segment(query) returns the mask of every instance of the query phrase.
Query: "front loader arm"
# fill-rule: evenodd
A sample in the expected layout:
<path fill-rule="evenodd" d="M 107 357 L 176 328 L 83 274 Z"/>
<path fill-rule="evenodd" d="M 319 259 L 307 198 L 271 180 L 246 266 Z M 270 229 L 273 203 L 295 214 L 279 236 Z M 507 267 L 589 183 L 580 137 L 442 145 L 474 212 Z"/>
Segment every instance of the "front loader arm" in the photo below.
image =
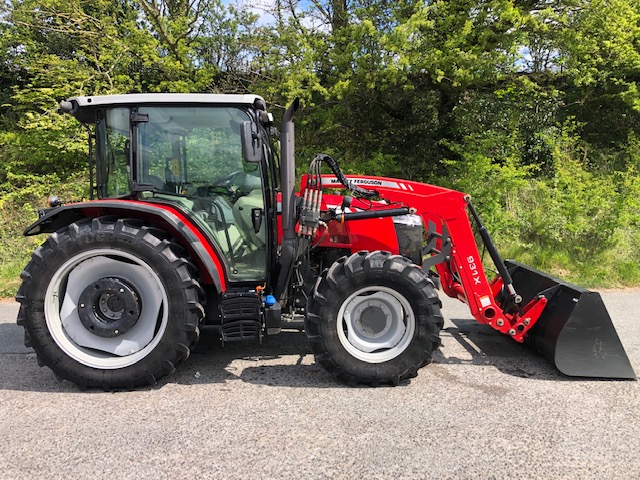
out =
<path fill-rule="evenodd" d="M 367 176 L 347 176 L 350 182 L 360 187 L 377 190 L 380 198 L 388 202 L 388 206 L 374 204 L 373 209 L 382 212 L 398 205 L 408 208 L 410 212 L 421 216 L 426 229 L 427 255 L 422 265 L 426 270 L 434 266 L 440 277 L 443 290 L 447 295 L 465 302 L 476 320 L 512 337 L 518 342 L 522 342 L 541 314 L 548 299 L 542 296 L 534 298 L 521 309 L 512 300 L 517 297 L 509 279 L 506 283 L 503 276 L 490 283 L 483 268 L 468 213 L 470 206 L 470 196 L 463 193 L 437 186 L 409 181 Z M 342 183 L 334 176 L 322 175 L 322 188 L 343 188 Z M 497 266 L 506 272 L 506 266 Z"/>

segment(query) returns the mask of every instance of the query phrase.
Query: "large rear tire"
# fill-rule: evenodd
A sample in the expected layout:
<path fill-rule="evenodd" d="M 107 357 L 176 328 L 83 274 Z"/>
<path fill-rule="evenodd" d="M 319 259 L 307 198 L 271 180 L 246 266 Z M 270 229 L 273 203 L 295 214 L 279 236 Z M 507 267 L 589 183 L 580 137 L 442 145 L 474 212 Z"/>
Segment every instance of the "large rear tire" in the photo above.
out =
<path fill-rule="evenodd" d="M 424 271 L 404 257 L 386 252 L 361 252 L 339 259 L 328 269 L 324 271 L 316 283 L 305 322 L 305 327 L 316 361 L 330 373 L 345 383 L 373 385 L 385 384 L 398 385 L 400 381 L 417 375 L 417 370 L 431 361 L 433 352 L 440 345 L 439 332 L 443 325 L 439 300 L 433 284 Z"/>
<path fill-rule="evenodd" d="M 16 298 L 21 304 L 17 322 L 25 329 L 25 344 L 34 348 L 40 364 L 50 367 L 58 378 L 66 379 L 81 387 L 128 388 L 154 383 L 175 370 L 175 366 L 188 357 L 191 348 L 197 341 L 204 310 L 201 303 L 202 289 L 193 276 L 193 266 L 183 255 L 180 247 L 168 240 L 164 232 L 132 220 L 103 217 L 78 221 L 52 235 L 36 250 L 22 274 L 23 283 Z"/>

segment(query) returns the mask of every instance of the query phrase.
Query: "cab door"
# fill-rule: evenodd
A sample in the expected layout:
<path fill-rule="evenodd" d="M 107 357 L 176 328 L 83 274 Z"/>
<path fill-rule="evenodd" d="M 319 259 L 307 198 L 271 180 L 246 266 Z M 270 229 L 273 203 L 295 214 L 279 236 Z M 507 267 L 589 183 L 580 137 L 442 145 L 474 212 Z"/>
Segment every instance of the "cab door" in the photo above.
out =
<path fill-rule="evenodd" d="M 228 282 L 264 282 L 267 274 L 267 243 L 264 217 L 265 203 L 265 181 L 260 163 L 248 163 L 243 156 L 240 130 L 243 122 L 250 120 L 249 114 L 242 108 L 223 106 L 175 106 L 165 105 L 140 107 L 137 112 L 149 118 L 137 126 L 138 161 L 136 175 L 141 183 L 153 185 L 153 197 L 179 205 L 188 212 L 215 246 L 226 267 Z"/>

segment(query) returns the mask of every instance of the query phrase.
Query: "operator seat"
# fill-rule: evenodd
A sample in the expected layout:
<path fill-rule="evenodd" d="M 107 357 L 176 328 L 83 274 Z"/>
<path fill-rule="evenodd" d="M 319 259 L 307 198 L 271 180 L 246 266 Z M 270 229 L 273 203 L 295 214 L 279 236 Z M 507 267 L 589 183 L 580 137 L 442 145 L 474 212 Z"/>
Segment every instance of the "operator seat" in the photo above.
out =
<path fill-rule="evenodd" d="M 248 194 L 238 198 L 233 207 L 233 214 L 237 224 L 242 233 L 250 243 L 259 249 L 263 249 L 266 243 L 265 236 L 265 220 L 263 217 L 259 232 L 256 233 L 253 226 L 252 211 L 257 208 L 263 209 L 264 205 L 262 189 L 253 189 Z"/>

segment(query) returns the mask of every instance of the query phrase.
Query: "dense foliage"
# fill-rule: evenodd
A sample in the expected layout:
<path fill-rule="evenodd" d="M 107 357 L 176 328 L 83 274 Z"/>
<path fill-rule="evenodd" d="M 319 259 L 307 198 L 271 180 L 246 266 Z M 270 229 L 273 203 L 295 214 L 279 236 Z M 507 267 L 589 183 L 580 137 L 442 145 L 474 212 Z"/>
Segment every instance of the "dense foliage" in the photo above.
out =
<path fill-rule="evenodd" d="M 502 250 L 530 264 L 590 285 L 640 284 L 640 88 L 640 0 L 397 0 L 265 0 L 260 6 L 216 0 L 3 0 L 0 12 L 0 200 L 4 228 L 0 231 L 0 277 L 15 279 L 37 239 L 20 239 L 21 229 L 34 218 L 32 211 L 52 191 L 74 199 L 86 194 L 86 133 L 73 119 L 57 113 L 57 103 L 68 96 L 137 92 L 251 92 L 263 95 L 276 115 L 295 96 L 303 98 L 304 110 L 298 120 L 298 160 L 302 166 L 319 150 L 336 155 L 347 171 L 400 177 L 442 184 L 471 193 Z M 4 281 L 4 294 L 14 291 L 18 281 Z"/>

